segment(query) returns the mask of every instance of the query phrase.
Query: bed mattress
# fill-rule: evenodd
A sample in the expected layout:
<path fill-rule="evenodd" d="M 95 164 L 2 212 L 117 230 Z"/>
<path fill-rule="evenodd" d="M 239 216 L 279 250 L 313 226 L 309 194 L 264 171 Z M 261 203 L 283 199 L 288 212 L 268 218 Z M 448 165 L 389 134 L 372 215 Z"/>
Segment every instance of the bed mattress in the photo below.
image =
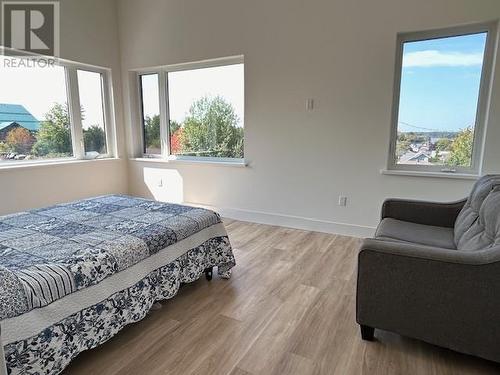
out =
<path fill-rule="evenodd" d="M 109 339 L 127 324 L 142 319 L 155 301 L 174 297 L 181 283 L 195 281 L 207 267 L 218 266 L 219 273 L 227 277 L 235 261 L 225 229 L 218 214 L 209 210 L 181 205 L 164 203 L 121 195 L 108 195 L 0 217 L 0 313 L 1 339 L 4 346 L 7 367 L 12 374 L 58 373 L 81 351 L 92 348 Z"/>

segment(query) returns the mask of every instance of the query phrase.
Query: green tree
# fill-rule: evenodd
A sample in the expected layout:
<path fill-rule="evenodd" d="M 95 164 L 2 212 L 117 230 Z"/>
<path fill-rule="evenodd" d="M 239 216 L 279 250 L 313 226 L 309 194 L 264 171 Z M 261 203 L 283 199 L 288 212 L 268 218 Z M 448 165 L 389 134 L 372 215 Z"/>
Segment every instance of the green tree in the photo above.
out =
<path fill-rule="evenodd" d="M 446 163 L 447 165 L 454 166 L 461 166 L 468 167 L 471 165 L 473 144 L 474 132 L 472 128 L 468 127 L 458 133 L 457 137 L 453 140 L 450 146 L 450 156 Z"/>
<path fill-rule="evenodd" d="M 7 143 L 5 142 L 1 142 L 0 140 L 0 153 L 9 153 L 13 151 L 11 146 Z"/>
<path fill-rule="evenodd" d="M 176 132 L 181 128 L 181 124 L 174 120 L 171 120 L 170 123 L 170 134 L 174 134 Z"/>
<path fill-rule="evenodd" d="M 144 123 L 145 127 L 145 142 L 146 148 L 161 148 L 160 125 L 160 119 L 159 115 L 156 115 L 152 117 L 147 116 Z"/>
<path fill-rule="evenodd" d="M 435 147 L 436 152 L 449 151 L 453 141 L 451 139 L 447 138 L 442 138 L 437 141 Z"/>
<path fill-rule="evenodd" d="M 239 120 L 232 105 L 219 96 L 213 97 L 206 96 L 193 103 L 183 124 L 182 148 L 186 155 L 243 158 L 243 128 L 237 126 Z"/>
<path fill-rule="evenodd" d="M 104 129 L 96 125 L 93 125 L 88 128 L 83 130 L 84 142 L 85 150 L 86 152 L 95 151 L 101 154 L 106 153 L 106 147 L 105 134 Z"/>
<path fill-rule="evenodd" d="M 37 156 L 72 156 L 72 148 L 70 124 L 68 108 L 68 104 L 55 103 L 45 116 L 45 119 L 42 123 L 37 135 L 37 140 L 32 149 L 32 153 Z"/>

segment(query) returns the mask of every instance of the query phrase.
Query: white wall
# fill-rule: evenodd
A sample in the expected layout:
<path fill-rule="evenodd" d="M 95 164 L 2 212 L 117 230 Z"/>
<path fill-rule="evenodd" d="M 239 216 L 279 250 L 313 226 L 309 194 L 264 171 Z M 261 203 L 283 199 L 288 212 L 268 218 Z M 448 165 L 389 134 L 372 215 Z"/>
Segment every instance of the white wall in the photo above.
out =
<path fill-rule="evenodd" d="M 464 180 L 380 175 L 379 171 L 386 166 L 390 128 L 396 37 L 395 33 L 490 20 L 500 17 L 500 2 L 496 0 L 377 0 L 275 0 L 271 1 L 207 0 L 120 0 L 118 4 L 122 67 L 126 90 L 129 69 L 243 54 L 245 58 L 246 109 L 245 114 L 245 154 L 251 165 L 245 168 L 129 161 L 129 188 L 131 193 L 166 200 L 176 199 L 218 207 L 234 216 L 255 218 L 259 220 L 350 233 L 366 234 L 377 223 L 380 205 L 384 198 L 396 196 L 438 200 L 450 200 L 463 197 L 470 188 L 472 181 Z M 494 83 L 486 146 L 485 172 L 500 171 L 500 75 Z M 313 112 L 305 112 L 305 99 L 314 97 L 316 106 Z M 340 194 L 349 196 L 348 207 L 337 207 L 337 199 Z M 125 115 L 131 112 L 126 94 Z M 157 187 L 158 179 L 163 176 L 163 187 Z M 128 126 L 138 126 L 128 118 Z M 307 222 L 300 218 L 316 219 Z"/>
<path fill-rule="evenodd" d="M 125 130 L 139 125 L 130 119 L 130 96 L 128 90 L 128 71 L 133 68 L 185 62 L 241 54 L 245 55 L 246 112 L 246 156 L 250 164 L 248 168 L 115 160 L 0 170 L 0 214 L 104 193 L 125 192 L 167 200 L 202 204 L 216 207 L 231 216 L 346 233 L 367 233 L 377 222 L 380 204 L 386 196 L 399 196 L 441 200 L 460 198 L 470 187 L 472 181 L 380 175 L 379 170 L 385 167 L 389 135 L 396 33 L 500 18 L 500 3 L 496 0 L 435 0 L 431 1 L 397 0 L 362 1 L 358 0 L 275 0 L 271 1 L 215 0 L 116 0 L 61 0 L 61 54 L 63 58 L 112 68 L 119 150 L 121 157 L 125 154 Z M 485 157 L 485 172 L 499 171 L 500 149 L 496 144 L 500 137 L 500 80 L 498 76 L 494 83 Z M 341 193 L 349 198 L 348 207 L 337 207 L 337 198 Z M 305 99 L 315 98 L 315 111 L 305 112 Z M 130 136 L 127 144 L 134 144 Z"/>
<path fill-rule="evenodd" d="M 123 160 L 106 160 L 81 163 L 17 168 L 13 169 L 0 169 L 0 214 L 10 213 L 25 209 L 39 207 L 54 203 L 67 201 L 99 194 L 127 192 L 127 162 Z M 124 155 L 122 104 L 118 35 L 115 0 L 60 0 L 61 20 L 61 58 L 112 68 L 114 72 L 113 79 L 119 151 Z"/>
<path fill-rule="evenodd" d="M 40 167 L 27 166 L 10 170 L 0 169 L 1 196 L 0 209 L 0 214 L 11 213 L 44 206 L 56 203 L 67 202 L 80 198 L 88 197 L 111 193 L 126 193 L 126 171 L 124 161 L 114 160 L 101 160 L 96 162 L 86 161 L 75 164 L 57 164 Z"/>

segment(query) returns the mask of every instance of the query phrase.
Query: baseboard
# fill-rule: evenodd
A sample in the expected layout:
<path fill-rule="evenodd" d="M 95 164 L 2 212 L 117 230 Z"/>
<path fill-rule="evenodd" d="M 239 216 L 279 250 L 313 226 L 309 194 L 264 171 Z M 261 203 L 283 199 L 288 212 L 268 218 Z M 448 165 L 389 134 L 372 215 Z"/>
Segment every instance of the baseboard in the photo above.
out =
<path fill-rule="evenodd" d="M 375 231 L 374 227 L 328 221 L 318 219 L 282 214 L 278 214 L 266 212 L 242 209 L 218 207 L 210 205 L 193 202 L 183 202 L 186 204 L 207 208 L 216 211 L 222 216 L 232 219 L 258 223 L 313 231 L 351 236 L 363 238 L 373 236 Z"/>

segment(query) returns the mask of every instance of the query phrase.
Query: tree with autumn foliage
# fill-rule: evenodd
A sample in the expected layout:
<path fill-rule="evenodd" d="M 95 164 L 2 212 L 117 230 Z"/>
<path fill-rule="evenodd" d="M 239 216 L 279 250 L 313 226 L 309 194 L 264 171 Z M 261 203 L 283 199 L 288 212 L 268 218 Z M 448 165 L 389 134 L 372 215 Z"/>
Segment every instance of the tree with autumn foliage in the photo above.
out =
<path fill-rule="evenodd" d="M 4 142 L 11 148 L 13 152 L 20 154 L 28 154 L 31 150 L 34 143 L 36 139 L 31 133 L 30 131 L 22 127 L 16 127 L 8 132 Z"/>
<path fill-rule="evenodd" d="M 174 155 L 182 154 L 183 150 L 183 130 L 180 126 L 179 128 L 171 133 L 170 139 L 170 143 L 171 153 Z"/>

